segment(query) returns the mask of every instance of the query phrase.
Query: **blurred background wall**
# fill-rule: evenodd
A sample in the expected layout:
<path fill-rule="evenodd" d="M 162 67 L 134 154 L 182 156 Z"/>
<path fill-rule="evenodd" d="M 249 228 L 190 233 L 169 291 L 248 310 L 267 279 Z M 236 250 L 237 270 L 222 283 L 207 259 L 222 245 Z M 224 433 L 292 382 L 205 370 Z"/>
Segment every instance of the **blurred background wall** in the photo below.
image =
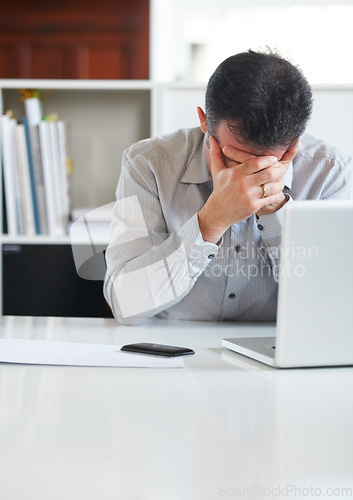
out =
<path fill-rule="evenodd" d="M 353 22 L 353 0 L 150 0 L 151 28 L 151 78 L 155 81 L 183 81 L 206 82 L 217 65 L 228 56 L 249 49 L 264 49 L 268 47 L 278 50 L 282 55 L 301 67 L 311 84 L 353 84 L 353 65 L 351 61 L 353 42 L 352 28 Z"/>

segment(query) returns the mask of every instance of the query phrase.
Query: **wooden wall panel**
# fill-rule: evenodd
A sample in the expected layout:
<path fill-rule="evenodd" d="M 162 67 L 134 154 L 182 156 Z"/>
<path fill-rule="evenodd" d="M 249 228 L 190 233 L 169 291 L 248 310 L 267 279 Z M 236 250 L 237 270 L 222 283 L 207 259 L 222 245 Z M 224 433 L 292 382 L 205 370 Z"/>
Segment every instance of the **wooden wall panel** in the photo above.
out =
<path fill-rule="evenodd" d="M 23 55 L 23 58 L 27 58 L 29 64 L 27 64 L 25 70 L 22 64 L 23 73 L 30 72 L 31 74 L 31 78 L 42 78 L 43 71 L 46 74 L 45 78 L 54 79 L 60 79 L 62 75 L 73 75 L 72 50 L 70 46 L 58 43 L 56 44 L 50 43 L 46 44 L 34 43 L 28 45 L 27 49 Z"/>
<path fill-rule="evenodd" d="M 3 78 L 11 78 L 11 75 L 15 74 L 14 59 L 14 54 L 13 47 L 9 44 L 0 44 L 0 73 Z"/>
<path fill-rule="evenodd" d="M 123 60 L 126 56 L 123 44 L 103 42 L 93 42 L 89 43 L 83 44 L 78 48 L 78 58 L 77 56 L 78 65 L 76 69 L 77 73 L 77 78 L 118 79 L 120 74 L 129 74 L 127 70 L 127 63 Z"/>
<path fill-rule="evenodd" d="M 149 77 L 149 0 L 84 0 L 23 0 L 19 2 L 8 2 L 0 7 L 0 78 L 75 78 L 140 79 Z"/>

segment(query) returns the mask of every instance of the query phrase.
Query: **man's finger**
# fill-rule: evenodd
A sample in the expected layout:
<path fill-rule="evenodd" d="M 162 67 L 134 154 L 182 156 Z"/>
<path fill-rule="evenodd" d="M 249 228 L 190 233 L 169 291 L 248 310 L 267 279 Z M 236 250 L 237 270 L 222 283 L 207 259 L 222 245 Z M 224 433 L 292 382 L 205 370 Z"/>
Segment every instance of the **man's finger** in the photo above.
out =
<path fill-rule="evenodd" d="M 281 165 L 272 165 L 271 167 L 265 168 L 254 173 L 253 178 L 254 184 L 260 186 L 266 183 L 273 183 L 282 180 L 284 175 L 286 171 L 286 166 Z"/>
<path fill-rule="evenodd" d="M 249 153 L 245 152 L 231 146 L 224 146 L 222 150 L 222 151 L 224 155 L 228 160 L 232 162 L 243 163 L 255 157 L 256 156 Z"/>
<path fill-rule="evenodd" d="M 278 161 L 278 159 L 274 156 L 257 156 L 245 162 L 242 166 L 243 168 L 244 166 L 244 174 L 249 175 L 256 174 L 256 173 L 275 165 Z"/>
<path fill-rule="evenodd" d="M 221 150 L 217 142 L 213 136 L 209 136 L 210 148 L 210 152 L 211 166 L 210 164 L 212 178 L 213 177 L 214 178 L 216 174 L 226 168 L 224 164 L 221 152 Z"/>

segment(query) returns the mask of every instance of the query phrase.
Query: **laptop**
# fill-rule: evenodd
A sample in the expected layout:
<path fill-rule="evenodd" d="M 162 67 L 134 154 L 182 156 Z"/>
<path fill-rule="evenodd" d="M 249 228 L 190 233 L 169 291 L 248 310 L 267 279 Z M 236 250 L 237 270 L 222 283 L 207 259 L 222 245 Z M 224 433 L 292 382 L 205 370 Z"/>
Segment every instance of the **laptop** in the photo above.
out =
<path fill-rule="evenodd" d="M 306 200 L 287 204 L 285 208 L 281 247 L 279 271 L 279 285 L 277 309 L 277 320 L 270 337 L 248 338 L 227 338 L 222 340 L 222 345 L 231 350 L 274 367 L 283 368 L 353 365 L 353 201 L 335 200 Z"/>

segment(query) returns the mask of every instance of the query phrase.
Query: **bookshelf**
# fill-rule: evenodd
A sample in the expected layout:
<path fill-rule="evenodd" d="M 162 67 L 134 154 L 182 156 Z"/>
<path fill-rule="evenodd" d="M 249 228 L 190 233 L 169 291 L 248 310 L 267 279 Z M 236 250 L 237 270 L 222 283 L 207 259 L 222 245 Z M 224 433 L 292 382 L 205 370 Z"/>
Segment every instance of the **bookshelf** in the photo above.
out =
<path fill-rule="evenodd" d="M 74 172 L 69 177 L 70 210 L 82 207 L 96 208 L 114 201 L 116 185 L 119 177 L 121 158 L 123 150 L 138 140 L 149 137 L 154 131 L 154 112 L 156 88 L 150 81 L 138 80 L 96 80 L 0 80 L 1 95 L 0 100 L 1 115 L 8 110 L 12 110 L 16 119 L 20 122 L 25 113 L 25 107 L 20 98 L 19 89 L 39 89 L 47 91 L 42 103 L 43 115 L 55 113 L 68 124 L 70 156 L 73 160 Z M 53 260 L 57 254 L 59 259 L 69 259 L 71 242 L 68 234 L 60 236 L 37 235 L 33 236 L 21 235 L 13 236 L 5 233 L 2 226 L 0 238 L 1 256 L 1 306 L 7 303 L 3 299 L 10 295 L 15 288 L 20 288 L 20 276 L 14 276 L 14 284 L 12 285 L 9 269 L 16 274 L 18 268 L 25 268 L 28 272 L 23 281 L 23 287 L 29 286 L 33 293 L 38 269 L 31 270 L 30 260 L 45 249 L 46 255 L 53 253 Z M 55 284 L 56 270 L 47 268 Z M 1 203 L 1 222 L 3 218 L 4 199 Z M 39 290 L 43 276 L 37 278 Z M 20 256 L 30 252 L 25 261 Z"/>
<path fill-rule="evenodd" d="M 43 114 L 55 113 L 69 125 L 70 154 L 74 163 L 74 172 L 70 177 L 70 198 L 71 208 L 86 206 L 98 207 L 114 199 L 114 187 L 119 176 L 121 154 L 124 149 L 137 140 L 150 136 L 151 132 L 151 113 L 152 87 L 149 82 L 141 81 L 84 81 L 4 80 L 0 82 L 1 90 L 1 103 L 2 113 L 9 109 L 13 110 L 15 116 L 19 121 L 24 114 L 24 104 L 20 100 L 19 88 L 46 89 L 49 96 L 42 101 Z"/>

